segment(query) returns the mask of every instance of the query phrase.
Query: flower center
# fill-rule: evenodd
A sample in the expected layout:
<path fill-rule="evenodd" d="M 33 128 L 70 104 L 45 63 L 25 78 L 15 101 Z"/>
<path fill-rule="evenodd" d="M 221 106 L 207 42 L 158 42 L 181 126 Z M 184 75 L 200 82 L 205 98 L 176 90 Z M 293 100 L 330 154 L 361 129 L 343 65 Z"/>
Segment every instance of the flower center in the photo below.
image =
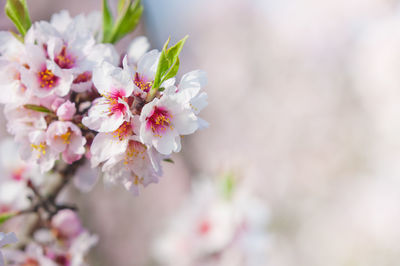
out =
<path fill-rule="evenodd" d="M 133 134 L 132 125 L 128 122 L 125 121 L 119 128 L 112 133 L 113 135 L 113 137 L 117 138 L 121 141 L 126 138 L 132 135 Z"/>
<path fill-rule="evenodd" d="M 152 86 L 152 82 L 146 81 L 145 77 L 140 77 L 138 73 L 136 73 L 135 76 L 134 80 L 134 84 L 143 91 L 148 93 Z"/>
<path fill-rule="evenodd" d="M 70 144 L 71 135 L 71 131 L 69 129 L 67 132 L 59 136 L 63 141 L 64 144 Z M 57 137 L 56 135 L 55 137 Z"/>
<path fill-rule="evenodd" d="M 140 142 L 131 140 L 128 145 L 124 162 L 124 164 L 129 164 L 129 163 L 132 159 L 136 159 L 138 158 L 144 160 L 145 160 L 145 156 L 146 146 L 141 143 Z"/>
<path fill-rule="evenodd" d="M 37 144 L 31 144 L 32 149 L 37 151 L 38 152 L 37 157 L 40 158 L 41 156 L 46 154 L 46 150 L 47 146 L 45 142 L 42 142 L 36 145 Z"/>
<path fill-rule="evenodd" d="M 52 88 L 57 85 L 59 79 L 58 77 L 54 75 L 52 71 L 46 68 L 43 69 L 43 70 L 38 73 L 39 83 L 41 88 L 51 89 Z"/>
<path fill-rule="evenodd" d="M 171 124 L 171 120 L 172 116 L 165 108 L 155 106 L 150 116 L 145 119 L 147 120 L 146 127 L 148 130 L 151 129 L 155 136 L 161 137 L 161 134 L 165 132 L 168 128 L 173 129 L 173 127 Z"/>
<path fill-rule="evenodd" d="M 66 50 L 66 46 L 63 46 L 63 47 L 60 53 L 56 56 L 55 60 L 54 60 L 59 67 L 63 69 L 69 69 L 73 68 L 76 60 L 76 58 L 70 54 L 68 54 Z"/>
<path fill-rule="evenodd" d="M 126 96 L 125 98 L 125 93 L 123 90 L 119 89 L 115 90 L 113 90 L 110 94 L 102 96 L 106 99 L 108 106 L 109 104 L 109 115 L 115 114 L 120 115 L 125 113 L 127 108 L 125 104 L 119 100 L 126 102 L 127 100 Z"/>
<path fill-rule="evenodd" d="M 88 71 L 85 72 L 80 74 L 74 79 L 73 83 L 78 84 L 76 83 L 81 83 L 85 82 L 90 81 L 92 77 L 92 73 Z"/>
<path fill-rule="evenodd" d="M 134 183 L 136 186 L 140 184 L 143 184 L 143 180 L 145 180 L 143 178 L 139 178 L 136 174 L 134 177 Z"/>

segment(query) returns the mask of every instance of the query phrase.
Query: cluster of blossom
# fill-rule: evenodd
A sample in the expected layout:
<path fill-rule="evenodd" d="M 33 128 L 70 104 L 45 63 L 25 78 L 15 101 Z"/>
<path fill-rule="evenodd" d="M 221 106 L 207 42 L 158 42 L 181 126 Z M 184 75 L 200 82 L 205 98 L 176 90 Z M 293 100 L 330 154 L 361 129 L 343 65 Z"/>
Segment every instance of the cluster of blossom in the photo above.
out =
<path fill-rule="evenodd" d="M 185 74 L 177 85 L 175 79 L 176 72 L 167 76 L 155 90 L 153 86 L 158 74 L 160 58 L 164 53 L 154 50 L 146 53 L 149 46 L 145 38 L 134 39 L 126 55 L 119 55 L 113 45 L 100 43 L 101 33 L 100 15 L 96 13 L 86 16 L 82 15 L 72 18 L 65 10 L 52 16 L 50 22 L 42 21 L 34 23 L 22 39 L 9 32 L 0 32 L 0 102 L 4 104 L 8 131 L 19 145 L 20 154 L 23 159 L 38 165 L 42 173 L 53 169 L 56 161 L 60 159 L 69 165 L 83 158 L 90 159 L 92 167 L 99 167 L 107 181 L 121 183 L 130 191 L 138 193 L 139 186 L 157 182 L 162 173 L 161 162 L 167 159 L 174 152 L 179 152 L 181 148 L 181 136 L 194 133 L 197 129 L 207 126 L 206 122 L 197 116 L 207 104 L 207 94 L 201 91 L 207 81 L 204 71 L 193 71 Z"/>
<path fill-rule="evenodd" d="M 89 234 L 83 227 L 76 213 L 68 209 L 59 211 L 51 220 L 51 221 L 42 228 L 35 230 L 33 237 L 34 242 L 29 242 L 24 249 L 17 249 L 10 247 L 4 248 L 7 265 L 39 265 L 50 266 L 67 265 L 82 266 L 86 265 L 84 261 L 84 256 L 87 252 L 97 241 L 97 237 Z M 12 139 L 8 139 L 3 141 L 0 145 L 0 169 L 2 173 L 0 177 L 0 215 L 10 213 L 17 213 L 29 209 L 32 202 L 28 199 L 34 197 L 33 191 L 27 186 L 27 182 L 32 182 L 36 188 L 41 189 L 48 179 L 52 179 L 53 176 L 41 174 L 37 166 L 25 162 L 20 159 L 16 150 L 16 146 Z M 12 228 L 18 231 L 23 231 L 23 227 L 27 226 L 27 220 L 13 219 L 7 223 L 7 228 Z M 15 234 L 11 233 L 6 234 L 0 233 L 0 247 L 17 242 Z M 4 265 L 1 253 L 0 255 L 0 265 Z"/>
<path fill-rule="evenodd" d="M 268 223 L 268 210 L 261 200 L 252 195 L 248 190 L 243 187 L 234 189 L 227 194 L 225 190 L 221 190 L 219 184 L 205 180 L 194 184 L 193 192 L 189 198 L 167 226 L 166 230 L 154 241 L 153 256 L 156 263 L 161 266 L 204 266 L 208 265 L 219 266 L 266 266 L 270 239 L 267 229 Z"/>
<path fill-rule="evenodd" d="M 83 266 L 87 265 L 84 258 L 89 249 L 98 242 L 98 237 L 95 235 L 91 235 L 87 230 L 83 228 L 79 218 L 76 213 L 67 209 L 58 212 L 51 220 L 49 225 L 36 231 L 33 237 L 33 241 L 29 242 L 24 249 L 10 248 L 5 248 L 3 251 L 7 265 L 12 266 L 38 265 L 45 266 Z"/>

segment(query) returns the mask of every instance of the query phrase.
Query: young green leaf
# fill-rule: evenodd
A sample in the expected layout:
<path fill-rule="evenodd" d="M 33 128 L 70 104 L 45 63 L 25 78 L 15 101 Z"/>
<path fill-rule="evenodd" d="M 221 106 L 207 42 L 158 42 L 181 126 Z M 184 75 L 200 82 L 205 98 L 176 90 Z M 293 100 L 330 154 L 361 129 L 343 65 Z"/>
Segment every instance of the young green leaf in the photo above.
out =
<path fill-rule="evenodd" d="M 31 26 L 31 22 L 27 5 L 26 0 L 7 0 L 5 7 L 5 12 L 10 19 L 11 19 L 18 30 L 21 34 L 23 36 L 24 36 Z"/>
<path fill-rule="evenodd" d="M 6 213 L 0 214 L 0 225 L 4 223 L 8 220 L 15 216 L 16 215 L 18 214 L 15 212 L 8 212 Z"/>
<path fill-rule="evenodd" d="M 135 29 L 139 22 L 143 11 L 143 7 L 140 0 L 136 0 L 133 4 L 128 7 L 125 13 L 121 16 L 119 18 L 116 23 L 113 33 L 112 43 L 114 43 L 118 41 L 131 32 Z"/>
<path fill-rule="evenodd" d="M 30 104 L 26 104 L 25 103 L 24 108 L 39 112 L 48 113 L 53 113 L 52 111 L 47 108 L 43 106 L 36 105 Z"/>
<path fill-rule="evenodd" d="M 170 37 L 164 45 L 160 55 L 159 61 L 152 88 L 147 99 L 148 101 L 153 99 L 155 94 L 159 89 L 162 83 L 166 80 L 176 76 L 180 66 L 179 55 L 188 37 L 189 36 L 185 36 L 185 37 L 173 46 L 169 48 L 168 47 L 170 41 Z"/>
<path fill-rule="evenodd" d="M 116 21 L 113 21 L 111 12 L 108 7 L 106 0 L 103 0 L 103 43 L 115 43 L 134 30 L 138 24 L 143 11 L 143 7 L 141 4 L 141 0 L 136 0 L 133 2 L 130 0 L 120 0 L 118 4 L 118 15 Z"/>
<path fill-rule="evenodd" d="M 130 5 L 131 0 L 119 0 L 118 5 L 118 14 L 121 14 L 125 8 L 127 8 L 128 5 Z"/>
<path fill-rule="evenodd" d="M 153 84 L 152 89 L 156 90 L 160 87 L 162 78 L 165 74 L 165 73 L 168 69 L 170 64 L 166 54 L 166 49 L 163 49 L 161 52 L 158 64 L 156 73 Z M 169 42 L 169 41 L 170 40 L 166 41 Z"/>
<path fill-rule="evenodd" d="M 113 27 L 113 19 L 112 14 L 108 6 L 107 0 L 103 0 L 103 42 L 109 42 L 110 36 L 111 38 L 111 34 Z"/>
<path fill-rule="evenodd" d="M 180 63 L 179 58 L 177 58 L 177 59 L 173 64 L 171 68 L 167 71 L 165 75 L 161 81 L 162 84 L 164 81 L 169 79 L 175 77 L 179 69 Z"/>

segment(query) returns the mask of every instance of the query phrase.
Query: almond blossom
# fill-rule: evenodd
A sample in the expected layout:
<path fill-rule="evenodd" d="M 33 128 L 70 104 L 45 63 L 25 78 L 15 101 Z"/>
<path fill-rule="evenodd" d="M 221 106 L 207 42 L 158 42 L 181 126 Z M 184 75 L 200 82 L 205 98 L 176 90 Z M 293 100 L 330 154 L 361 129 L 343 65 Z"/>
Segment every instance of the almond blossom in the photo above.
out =
<path fill-rule="evenodd" d="M 180 136 L 194 133 L 198 128 L 198 120 L 192 109 L 186 106 L 182 94 L 169 92 L 165 92 L 161 98 L 156 98 L 151 102 L 147 104 L 143 107 L 140 119 L 141 124 L 140 131 L 140 138 L 143 143 L 150 146 L 154 146 L 156 150 L 162 154 L 167 155 L 171 154 L 173 152 L 179 152 L 181 148 Z"/>
<path fill-rule="evenodd" d="M 118 53 L 114 46 L 116 42 L 134 30 L 144 9 L 139 1 L 121 1 L 116 16 L 111 15 L 107 1 L 103 1 L 103 12 L 71 17 L 67 10 L 54 14 L 49 21 L 31 22 L 26 0 L 7 0 L 6 12 L 20 33 L 0 32 L 0 103 L 4 104 L 7 131 L 14 137 L 15 146 L 1 149 L 0 166 L 4 175 L 0 177 L 0 224 L 6 222 L 13 226 L 21 226 L 16 217 L 31 214 L 34 219 L 21 219 L 26 232 L 20 247 L 7 249 L 6 259 L 7 265 L 76 266 L 88 265 L 85 259 L 86 254 L 98 241 L 98 237 L 85 229 L 78 215 L 75 204 L 63 203 L 65 195 L 60 192 L 70 183 L 74 183 L 81 191 L 88 192 L 95 184 L 97 174 L 103 177 L 105 183 L 118 183 L 136 196 L 143 187 L 159 181 L 162 175 L 162 161 L 173 162 L 169 157 L 171 153 L 181 151 L 181 136 L 192 134 L 207 123 L 196 116 L 207 105 L 205 93 L 199 91 L 205 87 L 205 74 L 200 71 L 184 75 L 179 85 L 175 84 L 179 66 L 179 55 L 187 36 L 168 49 L 169 39 L 161 51 L 155 50 L 148 51 L 151 43 L 144 37 L 140 37 L 132 42 L 126 52 Z M 10 242 L 0 233 L 0 247 Z M 15 159 L 17 151 L 22 161 Z M 3 163 L 7 159 L 13 163 Z"/>
<path fill-rule="evenodd" d="M 102 97 L 95 100 L 87 116 L 82 120 L 83 124 L 90 128 L 99 132 L 111 132 L 117 129 L 125 121 L 129 121 L 131 115 L 128 104 L 128 98 L 134 90 L 133 83 L 128 72 L 114 66 L 107 62 L 103 62 L 100 66 L 95 68 L 93 74 L 93 82 Z"/>
<path fill-rule="evenodd" d="M 62 157 L 65 162 L 71 163 L 80 159 L 85 152 L 84 144 L 85 146 L 86 140 L 82 135 L 81 131 L 76 125 L 71 122 L 67 121 L 66 122 L 60 121 L 55 121 L 50 124 L 47 130 L 46 135 L 46 144 L 50 146 L 51 149 L 59 153 L 62 153 Z"/>

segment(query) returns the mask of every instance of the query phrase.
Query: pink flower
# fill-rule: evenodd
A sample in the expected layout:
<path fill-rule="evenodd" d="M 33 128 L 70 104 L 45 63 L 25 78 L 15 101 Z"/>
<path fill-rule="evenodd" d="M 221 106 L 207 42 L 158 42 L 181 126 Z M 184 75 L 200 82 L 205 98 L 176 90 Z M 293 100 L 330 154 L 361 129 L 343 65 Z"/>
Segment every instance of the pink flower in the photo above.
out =
<path fill-rule="evenodd" d="M 75 115 L 76 111 L 75 103 L 73 103 L 68 100 L 69 101 L 67 101 L 61 105 L 59 107 L 57 110 L 57 116 L 58 116 L 60 120 L 72 120 L 73 116 Z"/>
<path fill-rule="evenodd" d="M 74 124 L 70 122 L 56 121 L 50 124 L 47 130 L 46 135 L 46 140 L 47 144 L 51 147 L 51 149 L 59 153 L 62 153 L 62 157 L 65 162 L 71 163 L 80 159 L 85 152 L 85 148 L 86 140 L 82 135 L 81 130 Z"/>
<path fill-rule="evenodd" d="M 57 233 L 61 235 L 61 237 L 69 238 L 73 238 L 77 236 L 82 232 L 83 228 L 80 220 L 78 216 L 74 211 L 67 209 L 59 211 L 52 219 L 51 222 L 52 227 L 57 230 Z"/>

